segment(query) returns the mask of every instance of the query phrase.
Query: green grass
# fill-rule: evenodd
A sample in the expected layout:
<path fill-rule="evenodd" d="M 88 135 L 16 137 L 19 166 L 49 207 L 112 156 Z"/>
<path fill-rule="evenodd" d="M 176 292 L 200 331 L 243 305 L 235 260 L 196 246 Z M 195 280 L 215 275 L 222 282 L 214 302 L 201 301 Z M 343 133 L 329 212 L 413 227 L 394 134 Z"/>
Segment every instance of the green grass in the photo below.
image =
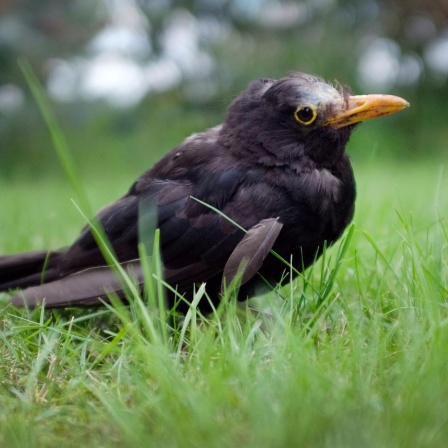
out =
<path fill-rule="evenodd" d="M 157 311 L 147 313 L 147 306 L 138 301 L 129 308 L 54 313 L 11 309 L 5 301 L 2 307 L 0 417 L 0 446 L 110 446 L 311 446 L 348 447 L 445 446 L 448 433 L 448 365 L 446 361 L 448 341 L 447 272 L 447 180 L 440 168 L 428 161 L 424 166 L 395 166 L 374 162 L 356 167 L 359 189 L 354 234 L 343 260 L 337 260 L 338 246 L 328 251 L 325 259 L 283 291 L 252 300 L 261 312 L 243 306 L 235 307 L 231 299 L 221 314 L 204 318 L 193 314 L 169 330 Z M 73 238 L 84 221 L 70 201 L 70 189 L 61 181 L 49 180 L 30 185 L 22 179 L 0 187 L 4 194 L 0 241 L 2 252 L 63 246 Z M 93 208 L 124 192 L 131 179 L 100 178 L 87 179 L 85 183 Z M 330 273 L 337 264 L 339 271 L 334 280 Z M 112 191 L 100 186 L 113 185 Z"/>

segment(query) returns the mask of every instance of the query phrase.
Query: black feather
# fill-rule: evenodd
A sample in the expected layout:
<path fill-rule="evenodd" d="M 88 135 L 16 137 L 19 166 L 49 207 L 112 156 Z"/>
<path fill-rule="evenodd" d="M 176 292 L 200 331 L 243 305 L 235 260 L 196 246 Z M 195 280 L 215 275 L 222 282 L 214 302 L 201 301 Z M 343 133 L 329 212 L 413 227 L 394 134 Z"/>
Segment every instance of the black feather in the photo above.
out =
<path fill-rule="evenodd" d="M 235 248 L 228 259 L 225 266 L 223 276 L 223 281 L 228 285 L 232 282 L 236 275 L 241 271 L 242 275 L 241 281 L 241 285 L 247 283 L 260 269 L 262 265 L 273 246 L 283 226 L 276 217 L 263 220 L 251 228 L 246 234 L 239 244 Z"/>

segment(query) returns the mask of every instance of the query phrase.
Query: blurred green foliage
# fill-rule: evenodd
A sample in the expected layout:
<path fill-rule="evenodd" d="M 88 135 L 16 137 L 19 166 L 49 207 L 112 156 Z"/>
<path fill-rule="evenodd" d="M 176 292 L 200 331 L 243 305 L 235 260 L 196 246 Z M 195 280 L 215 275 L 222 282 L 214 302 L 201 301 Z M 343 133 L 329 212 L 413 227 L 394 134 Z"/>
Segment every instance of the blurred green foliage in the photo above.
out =
<path fill-rule="evenodd" d="M 105 1 L 9 0 L 0 5 L 0 176 L 6 179 L 22 174 L 36 178 L 60 173 L 48 133 L 17 64 L 17 57 L 27 57 L 41 81 L 47 87 L 55 110 L 81 169 L 87 175 L 100 175 L 102 169 L 119 169 L 133 173 L 141 172 L 192 132 L 201 130 L 222 121 L 227 105 L 254 77 L 279 77 L 294 70 L 316 73 L 329 80 L 350 84 L 357 93 L 380 90 L 403 96 L 411 102 L 412 107 L 404 113 L 371 123 L 353 137 L 353 158 L 370 157 L 373 149 L 381 157 L 433 157 L 446 160 L 448 133 L 446 118 L 448 114 L 448 69 L 444 73 L 443 50 L 447 31 L 448 7 L 444 1 L 321 0 L 317 1 L 231 0 L 194 0 L 179 2 L 164 0 L 123 0 Z M 147 70 L 161 62 L 170 64 L 178 76 L 169 87 L 149 90 L 137 101 L 124 107 L 111 104 L 106 95 L 88 95 L 80 89 L 84 76 L 81 68 L 102 57 L 103 53 L 119 55 Z M 52 91 L 56 68 L 65 64 L 78 69 L 76 92 L 63 99 Z M 128 34 L 118 33 L 99 50 L 98 38 L 106 30 L 127 30 Z M 128 42 L 129 33 L 144 35 L 137 50 Z M 66 87 L 60 77 L 58 90 Z M 132 80 L 122 79 L 123 84 L 132 84 Z"/>

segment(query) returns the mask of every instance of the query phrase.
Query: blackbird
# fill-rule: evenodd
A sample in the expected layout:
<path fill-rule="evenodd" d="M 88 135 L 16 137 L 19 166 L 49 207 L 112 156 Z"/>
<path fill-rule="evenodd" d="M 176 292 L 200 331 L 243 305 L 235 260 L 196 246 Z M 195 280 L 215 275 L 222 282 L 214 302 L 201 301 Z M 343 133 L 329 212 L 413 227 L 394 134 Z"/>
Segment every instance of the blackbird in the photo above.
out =
<path fill-rule="evenodd" d="M 205 281 L 207 294 L 215 304 L 219 302 L 222 291 L 238 273 L 240 282 L 238 300 L 244 300 L 256 292 L 260 285 L 275 285 L 281 281 L 290 281 L 291 269 L 273 251 L 292 264 L 296 271 L 302 271 L 317 259 L 324 248 L 337 240 L 353 217 L 356 192 L 353 172 L 345 147 L 357 123 L 401 110 L 410 105 L 404 99 L 390 95 L 369 95 L 353 96 L 349 87 L 333 87 L 318 77 L 297 72 L 278 80 L 262 79 L 253 81 L 232 103 L 223 124 L 188 137 L 139 178 L 125 195 L 100 211 L 96 217 L 121 264 L 141 288 L 144 282 L 138 247 L 140 240 L 148 237 L 149 229 L 159 228 L 164 280 L 186 298 L 179 306 L 185 310 L 197 284 Z M 0 257 L 0 291 L 16 288 L 22 289 L 12 299 L 13 305 L 34 307 L 45 301 L 45 307 L 100 306 L 112 292 L 125 299 L 126 289 L 116 273 L 109 268 L 89 226 L 85 226 L 76 241 L 68 248 L 55 251 L 40 251 Z M 198 306 L 206 311 L 210 304 L 204 298 Z M 167 290 L 169 305 L 173 304 L 175 295 Z"/>

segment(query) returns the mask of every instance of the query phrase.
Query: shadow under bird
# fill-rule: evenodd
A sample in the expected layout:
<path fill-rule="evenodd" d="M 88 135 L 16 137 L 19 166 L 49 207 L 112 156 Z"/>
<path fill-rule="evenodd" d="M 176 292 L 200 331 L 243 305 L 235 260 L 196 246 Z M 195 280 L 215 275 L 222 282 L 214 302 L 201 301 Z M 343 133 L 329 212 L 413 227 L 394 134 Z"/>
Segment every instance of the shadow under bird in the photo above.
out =
<path fill-rule="evenodd" d="M 196 284 L 205 282 L 208 295 L 218 304 L 224 283 L 229 284 L 243 263 L 244 267 L 238 299 L 243 300 L 256 292 L 261 284 L 289 281 L 290 269 L 270 251 L 272 250 L 291 263 L 297 271 L 302 271 L 318 258 L 324 248 L 337 240 L 353 217 L 356 192 L 353 171 L 345 148 L 356 123 L 392 113 L 409 106 L 407 101 L 392 95 L 353 95 L 348 87 L 333 87 L 317 77 L 302 73 L 294 73 L 279 80 L 263 79 L 253 81 L 232 103 L 223 124 L 188 137 L 139 178 L 125 195 L 100 211 L 97 218 L 118 260 L 127 272 L 131 272 L 139 286 L 143 287 L 144 279 L 138 251 L 139 235 L 145 234 L 142 228 L 155 212 L 159 230 L 164 280 L 190 301 Z M 69 248 L 53 251 L 39 251 L 0 257 L 0 291 L 20 288 L 12 300 L 13 305 L 34 307 L 45 301 L 45 307 L 98 306 L 112 293 L 125 297 L 123 284 L 108 266 L 88 225 Z M 203 299 L 198 308 L 207 311 L 210 305 Z M 175 298 L 168 292 L 169 306 Z"/>

